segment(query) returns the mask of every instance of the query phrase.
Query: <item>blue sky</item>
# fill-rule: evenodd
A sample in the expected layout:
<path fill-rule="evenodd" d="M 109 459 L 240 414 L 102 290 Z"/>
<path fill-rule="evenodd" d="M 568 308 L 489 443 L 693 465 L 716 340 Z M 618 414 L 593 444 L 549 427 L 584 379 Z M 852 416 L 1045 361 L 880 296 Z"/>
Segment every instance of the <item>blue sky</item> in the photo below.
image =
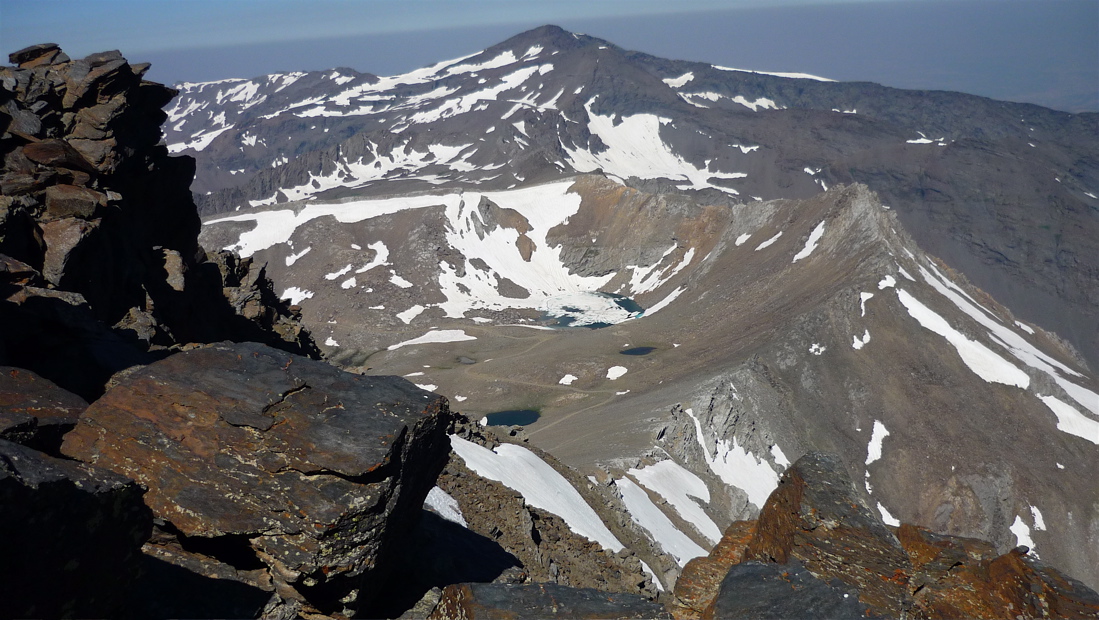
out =
<path fill-rule="evenodd" d="M 1099 110 L 1099 0 L 883 0 L 856 2 L 819 1 L 699 0 L 173 0 L 0 0 L 0 41 L 7 52 L 35 43 L 58 42 L 71 56 L 118 48 L 133 62 L 153 62 L 150 78 L 168 83 L 254 76 L 277 71 L 314 70 L 343 66 L 382 75 L 407 71 L 440 60 L 475 52 L 529 28 L 548 23 L 606 39 L 620 46 L 666 57 L 770 71 L 802 71 L 842 80 L 873 81 L 896 87 L 953 90 L 1071 110 Z"/>

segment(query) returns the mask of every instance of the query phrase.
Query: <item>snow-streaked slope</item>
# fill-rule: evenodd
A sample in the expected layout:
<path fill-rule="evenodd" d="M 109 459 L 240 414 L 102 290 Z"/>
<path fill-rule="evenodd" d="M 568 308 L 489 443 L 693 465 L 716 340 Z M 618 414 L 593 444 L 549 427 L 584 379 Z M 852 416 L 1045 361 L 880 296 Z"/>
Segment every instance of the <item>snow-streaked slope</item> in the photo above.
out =
<path fill-rule="evenodd" d="M 644 490 L 627 478 L 623 478 L 615 481 L 632 519 L 649 533 L 652 537 L 665 551 L 673 556 L 682 568 L 690 559 L 707 555 L 707 551 L 692 540 L 676 527 L 670 520 L 649 498 Z"/>
<path fill-rule="evenodd" d="M 627 473 L 648 489 L 658 494 L 666 500 L 684 520 L 688 521 L 701 534 L 712 543 L 719 542 L 722 532 L 695 499 L 709 504 L 710 495 L 705 483 L 697 476 L 674 461 L 665 460 L 646 467 L 630 469 Z"/>
<path fill-rule="evenodd" d="M 923 327 L 945 338 L 955 349 L 966 366 L 985 381 L 1026 388 L 1031 380 L 1027 374 L 981 343 L 966 337 L 940 315 L 929 308 L 904 289 L 897 289 L 898 297 L 909 313 Z"/>
<path fill-rule="evenodd" d="M 494 450 L 490 450 L 453 434 L 450 438 L 452 448 L 468 467 L 479 475 L 499 482 L 519 492 L 529 504 L 557 515 L 576 533 L 602 545 L 606 549 L 616 553 L 625 547 L 610 531 L 595 512 L 565 478 L 531 451 L 512 444 L 501 444 Z"/>
<path fill-rule="evenodd" d="M 696 436 L 709 468 L 725 483 L 745 491 L 750 502 L 758 508 L 762 507 L 770 494 L 778 485 L 779 475 L 769 464 L 738 445 L 735 438 L 730 442 L 720 439 L 716 440 L 713 456 L 707 448 L 701 424 L 690 408 L 684 411 L 694 421 Z"/>

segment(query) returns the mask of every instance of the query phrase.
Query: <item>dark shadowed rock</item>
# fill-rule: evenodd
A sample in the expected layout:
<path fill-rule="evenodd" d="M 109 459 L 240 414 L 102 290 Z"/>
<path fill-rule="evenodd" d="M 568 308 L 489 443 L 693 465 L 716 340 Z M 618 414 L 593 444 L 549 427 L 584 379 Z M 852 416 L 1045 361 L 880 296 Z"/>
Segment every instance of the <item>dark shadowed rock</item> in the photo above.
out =
<path fill-rule="evenodd" d="M 831 585 L 816 578 L 795 560 L 784 565 L 749 562 L 733 566 L 723 580 L 717 597 L 703 615 L 706 620 L 723 619 L 773 619 L 798 618 L 844 619 L 865 617 L 863 605 L 858 602 L 857 594 L 845 591 L 839 584 Z"/>
<path fill-rule="evenodd" d="M 875 614 L 897 617 L 912 607 L 908 589 L 909 559 L 897 538 L 863 502 L 838 456 L 811 453 L 802 457 L 783 473 L 777 488 L 768 499 L 760 513 L 756 535 L 749 544 L 745 557 L 751 560 L 784 564 L 791 560 L 799 560 L 813 574 L 828 581 L 836 579 L 859 592 L 860 599 Z"/>
<path fill-rule="evenodd" d="M 20 285 L 25 285 L 40 284 L 40 274 L 29 265 L 21 261 L 4 254 L 0 254 L 0 283 Z"/>
<path fill-rule="evenodd" d="M 452 418 L 445 400 L 396 377 L 370 377 L 348 374 L 328 365 L 257 344 L 218 345 L 178 354 L 128 375 L 89 408 L 63 446 L 64 453 L 132 477 L 150 488 L 145 501 L 184 543 L 206 539 L 207 556 L 225 552 L 266 568 L 279 598 L 294 609 L 330 614 L 349 613 L 380 593 L 370 589 L 386 574 L 385 562 L 397 542 L 407 537 L 428 491 L 446 461 L 449 445 L 446 434 Z"/>
<path fill-rule="evenodd" d="M 78 396 L 62 389 L 55 384 L 28 370 L 0 365 L 0 438 L 31 447 L 52 454 L 57 454 L 60 448 L 62 436 L 74 427 L 79 416 L 87 408 L 87 403 Z"/>
<path fill-rule="evenodd" d="M 633 594 L 611 593 L 585 588 L 574 588 L 553 584 L 531 584 L 527 585 L 470 583 L 451 585 L 444 589 L 439 603 L 429 618 L 435 620 L 462 618 L 468 620 L 517 618 L 578 619 L 672 618 L 663 606 Z"/>
<path fill-rule="evenodd" d="M 142 501 L 142 489 L 130 479 L 85 464 L 53 458 L 29 448 L 0 439 L 0 538 L 3 542 L 3 560 L 0 564 L 0 582 L 4 583 L 3 614 L 8 617 L 116 617 L 132 592 L 130 587 L 141 571 L 141 544 L 148 538 L 153 517 Z"/>
<path fill-rule="evenodd" d="M 385 588 L 387 595 L 379 605 L 368 611 L 368 615 L 380 617 L 394 617 L 411 608 L 429 592 L 455 583 L 474 582 L 492 582 L 506 576 L 505 572 L 520 565 L 519 560 L 491 539 L 445 519 L 424 509 L 415 529 L 403 548 L 395 568 Z"/>

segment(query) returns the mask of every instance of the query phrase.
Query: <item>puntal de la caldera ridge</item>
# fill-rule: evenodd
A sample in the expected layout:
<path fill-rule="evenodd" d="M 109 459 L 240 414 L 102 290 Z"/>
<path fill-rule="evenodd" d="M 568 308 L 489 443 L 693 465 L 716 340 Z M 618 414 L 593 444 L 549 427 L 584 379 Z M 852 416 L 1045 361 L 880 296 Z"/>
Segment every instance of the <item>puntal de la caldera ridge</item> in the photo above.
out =
<path fill-rule="evenodd" d="M 1099 617 L 1099 380 L 1099 118 L 947 92 L 907 91 L 796 74 L 770 74 L 657 58 L 547 25 L 467 57 L 387 78 L 344 69 L 165 87 L 114 51 L 74 60 L 50 43 L 15 51 L 0 75 L 0 525 L 4 617 L 523 618 L 1066 618 Z"/>

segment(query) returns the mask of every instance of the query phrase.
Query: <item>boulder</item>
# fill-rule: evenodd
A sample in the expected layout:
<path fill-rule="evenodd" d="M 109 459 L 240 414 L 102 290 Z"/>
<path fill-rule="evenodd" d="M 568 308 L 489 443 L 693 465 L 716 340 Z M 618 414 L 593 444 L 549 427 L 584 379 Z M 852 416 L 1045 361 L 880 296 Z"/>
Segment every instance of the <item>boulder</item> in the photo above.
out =
<path fill-rule="evenodd" d="M 140 574 L 142 543 L 149 537 L 153 517 L 142 501 L 143 490 L 134 482 L 116 474 L 81 463 L 54 458 L 24 446 L 0 439 L 0 538 L 3 542 L 3 560 L 0 564 L 0 581 L 4 587 L 3 615 L 7 617 L 118 617 L 132 591 L 131 585 Z"/>
<path fill-rule="evenodd" d="M 93 218 L 98 208 L 106 205 L 106 196 L 100 192 L 72 185 L 59 184 L 51 186 L 46 189 L 46 218 L 57 219 L 73 217 L 88 220 Z"/>
<path fill-rule="evenodd" d="M 748 562 L 733 566 L 723 580 L 716 598 L 702 616 L 705 620 L 724 619 L 777 619 L 795 618 L 806 619 L 853 619 L 865 617 L 865 608 L 858 600 L 857 594 L 846 590 L 837 582 L 830 584 L 822 582 L 795 560 L 783 565 Z"/>
<path fill-rule="evenodd" d="M 79 416 L 87 407 L 87 403 L 80 397 L 59 387 L 50 381 L 29 370 L 0 365 L 0 438 L 31 447 L 52 454 L 57 454 L 60 448 L 62 436 L 74 427 Z"/>
<path fill-rule="evenodd" d="M 783 473 L 778 486 L 772 493 L 761 510 L 756 533 L 745 553 L 746 559 L 783 564 L 797 559 L 814 575 L 829 582 L 835 579 L 858 592 L 861 600 L 873 614 L 894 617 L 904 615 L 912 607 L 907 584 L 912 564 L 897 538 L 866 505 L 837 455 L 811 453 L 802 457 Z"/>
<path fill-rule="evenodd" d="M 1039 562 L 1023 546 L 998 556 L 992 544 L 977 539 L 940 535 L 910 524 L 902 524 L 898 530 L 898 537 L 910 556 L 914 568 L 910 582 L 917 616 L 928 618 L 1001 618 L 1006 617 L 1099 618 L 1099 595 L 1082 584 Z"/>
<path fill-rule="evenodd" d="M 224 555 L 266 567 L 282 605 L 296 612 L 347 615 L 369 604 L 387 570 L 386 560 L 409 533 L 426 495 L 449 455 L 448 429 L 453 420 L 444 398 L 421 390 L 402 378 L 356 376 L 325 364 L 255 343 L 215 345 L 174 355 L 126 376 L 90 407 L 63 445 L 63 453 L 133 478 L 148 487 L 147 504 L 185 544 L 203 540 L 209 556 Z"/>
<path fill-rule="evenodd" d="M 634 618 L 658 619 L 672 618 L 663 606 L 635 594 L 613 593 L 585 588 L 575 588 L 553 584 L 531 584 L 527 585 L 507 584 L 462 583 L 448 586 L 443 590 L 439 603 L 428 617 L 432 620 L 462 619 L 469 620 L 516 618 L 573 619 L 619 619 Z"/>
<path fill-rule="evenodd" d="M 756 521 L 736 521 L 727 528 L 722 538 L 707 556 L 692 559 L 684 567 L 675 584 L 673 600 L 668 604 L 675 618 L 683 620 L 695 620 L 702 617 L 717 595 L 722 584 L 731 567 L 743 561 L 746 548 L 756 532 Z"/>
<path fill-rule="evenodd" d="M 101 222 L 100 220 L 87 220 L 75 217 L 66 218 L 42 222 L 41 227 L 46 249 L 42 273 L 47 281 L 56 286 L 60 286 L 74 257 L 78 257 L 92 242 Z"/>

